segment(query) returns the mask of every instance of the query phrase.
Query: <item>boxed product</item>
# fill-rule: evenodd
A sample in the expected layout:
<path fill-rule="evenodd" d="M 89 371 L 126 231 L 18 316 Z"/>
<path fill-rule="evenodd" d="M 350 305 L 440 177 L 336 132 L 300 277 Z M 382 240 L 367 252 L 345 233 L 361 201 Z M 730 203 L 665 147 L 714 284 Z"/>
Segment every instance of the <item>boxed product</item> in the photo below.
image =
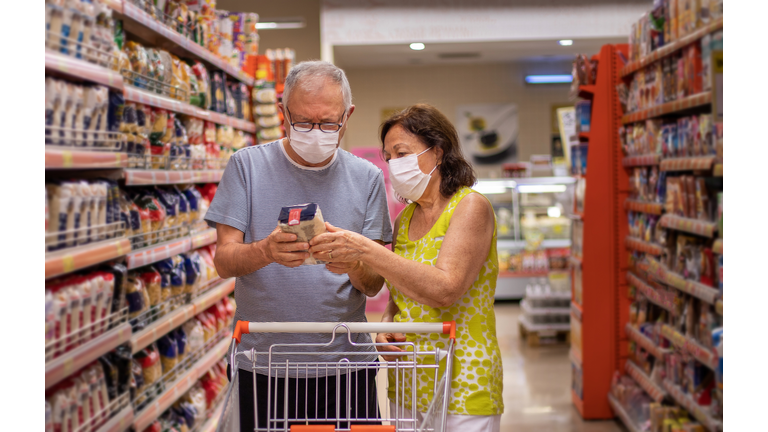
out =
<path fill-rule="evenodd" d="M 326 232 L 325 223 L 318 205 L 314 203 L 310 203 L 294 206 L 282 207 L 278 220 L 280 229 L 286 233 L 297 234 L 297 242 L 307 242 L 319 234 Z M 325 264 L 326 262 L 316 259 L 310 255 L 302 265 L 306 265 Z"/>

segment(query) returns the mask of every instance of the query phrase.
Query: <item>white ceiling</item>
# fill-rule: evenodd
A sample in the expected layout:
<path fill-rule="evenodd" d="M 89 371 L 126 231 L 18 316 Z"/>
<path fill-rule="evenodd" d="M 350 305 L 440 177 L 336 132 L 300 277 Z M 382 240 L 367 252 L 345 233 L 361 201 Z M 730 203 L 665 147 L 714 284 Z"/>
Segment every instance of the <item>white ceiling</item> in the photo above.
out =
<path fill-rule="evenodd" d="M 344 68 L 363 68 L 389 66 L 482 63 L 499 63 L 520 62 L 538 64 L 556 63 L 560 64 L 570 62 L 576 54 L 583 53 L 591 55 L 597 53 L 604 44 L 627 43 L 627 37 L 609 37 L 605 38 L 575 39 L 572 46 L 560 46 L 556 40 L 485 42 L 447 43 L 426 43 L 426 48 L 421 51 L 410 50 L 409 44 L 364 45 L 334 45 L 334 63 Z M 555 73 L 559 71 L 547 71 L 545 66 L 542 71 L 531 71 L 531 73 Z M 473 56 L 460 57 L 461 54 L 473 54 Z M 451 58 L 441 58 L 441 55 L 455 56 Z"/>

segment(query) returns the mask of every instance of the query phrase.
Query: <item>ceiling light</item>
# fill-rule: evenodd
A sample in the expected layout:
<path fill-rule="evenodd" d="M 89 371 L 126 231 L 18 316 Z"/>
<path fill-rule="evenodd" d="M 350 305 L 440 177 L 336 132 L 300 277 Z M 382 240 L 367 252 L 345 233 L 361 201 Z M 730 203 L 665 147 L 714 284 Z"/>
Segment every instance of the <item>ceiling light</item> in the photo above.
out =
<path fill-rule="evenodd" d="M 410 47 L 412 50 L 424 50 L 425 48 L 425 44 L 423 43 L 412 43 L 411 42 Z"/>
<path fill-rule="evenodd" d="M 558 41 L 559 45 L 564 46 L 569 46 L 573 45 L 573 40 L 565 39 L 564 40 L 560 40 Z"/>
<path fill-rule="evenodd" d="M 548 207 L 547 211 L 547 215 L 552 218 L 559 218 L 561 215 L 561 209 L 557 206 L 551 206 L 553 207 Z"/>
<path fill-rule="evenodd" d="M 568 74 L 559 74 L 555 75 L 525 75 L 525 82 L 528 84 L 560 84 L 571 83 L 573 79 L 573 76 Z"/>
<path fill-rule="evenodd" d="M 266 18 L 256 24 L 256 28 L 260 30 L 279 29 L 293 29 L 304 28 L 306 25 L 305 19 L 301 17 L 283 17 L 281 18 Z"/>
<path fill-rule="evenodd" d="M 551 193 L 566 192 L 566 185 L 519 185 L 517 190 L 521 193 Z"/>

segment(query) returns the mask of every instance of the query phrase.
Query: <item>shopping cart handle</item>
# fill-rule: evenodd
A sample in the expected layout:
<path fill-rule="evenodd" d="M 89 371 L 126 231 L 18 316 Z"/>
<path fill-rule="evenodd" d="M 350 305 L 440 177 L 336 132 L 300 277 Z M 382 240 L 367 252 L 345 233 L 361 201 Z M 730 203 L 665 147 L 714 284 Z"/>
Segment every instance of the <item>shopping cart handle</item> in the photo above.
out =
<path fill-rule="evenodd" d="M 238 320 L 234 328 L 233 337 L 236 341 L 238 345 L 241 341 L 242 334 L 250 334 L 249 327 L 249 322 L 247 321 Z"/>
<path fill-rule="evenodd" d="M 351 333 L 429 333 L 447 334 L 453 340 L 456 336 L 456 325 L 455 321 L 439 323 L 407 322 L 402 323 L 386 322 L 371 323 L 363 322 L 349 322 L 345 323 L 329 322 L 256 322 L 238 321 L 234 327 L 233 338 L 240 344 L 242 334 L 257 333 L 324 333 L 343 332 L 347 330 Z"/>

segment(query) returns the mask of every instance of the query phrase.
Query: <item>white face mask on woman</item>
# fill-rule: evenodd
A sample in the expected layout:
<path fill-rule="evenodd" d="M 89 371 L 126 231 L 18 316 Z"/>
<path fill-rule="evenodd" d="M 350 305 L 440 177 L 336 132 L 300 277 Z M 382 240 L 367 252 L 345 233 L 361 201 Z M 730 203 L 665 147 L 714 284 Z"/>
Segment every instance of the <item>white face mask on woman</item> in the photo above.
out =
<path fill-rule="evenodd" d="M 437 167 L 437 164 L 428 175 L 423 173 L 419 167 L 418 162 L 418 157 L 433 148 L 429 148 L 419 154 L 411 155 L 400 158 L 389 160 L 389 177 L 395 191 L 399 195 L 406 199 L 413 201 L 420 199 L 429 183 L 432 174 Z"/>
<path fill-rule="evenodd" d="M 291 130 L 289 141 L 291 146 L 302 159 L 309 163 L 316 164 L 324 161 L 333 156 L 336 151 L 339 140 L 339 132 L 329 133 L 323 132 L 318 129 L 313 129 L 308 132 L 298 132 Z"/>

